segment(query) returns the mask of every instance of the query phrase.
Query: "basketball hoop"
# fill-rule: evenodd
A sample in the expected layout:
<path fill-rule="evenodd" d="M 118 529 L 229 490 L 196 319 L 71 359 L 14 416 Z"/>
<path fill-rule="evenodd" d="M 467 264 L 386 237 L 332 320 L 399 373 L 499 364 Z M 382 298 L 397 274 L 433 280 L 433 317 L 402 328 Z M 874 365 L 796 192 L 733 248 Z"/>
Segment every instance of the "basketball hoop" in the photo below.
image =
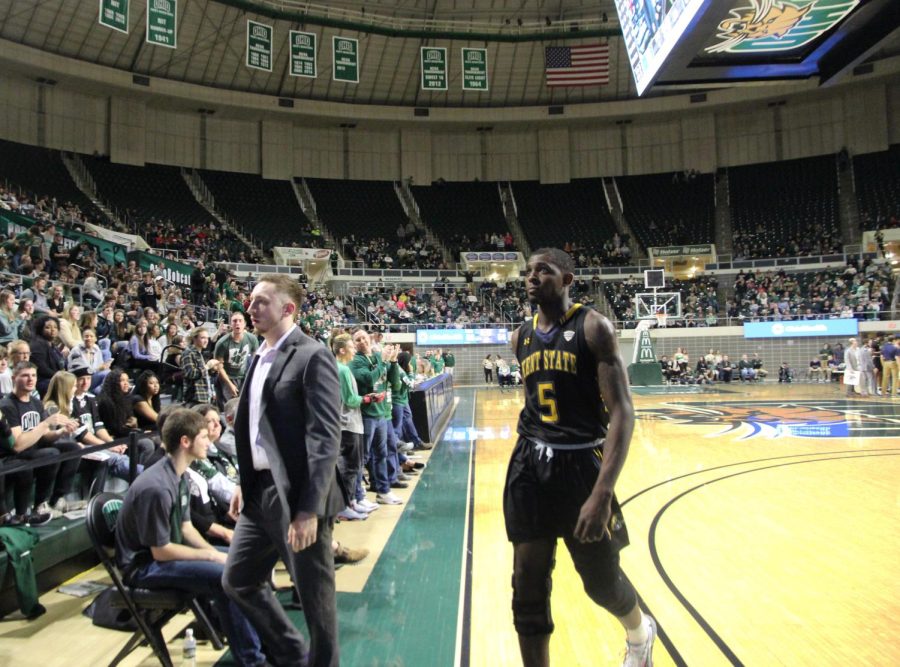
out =
<path fill-rule="evenodd" d="M 667 314 L 664 310 L 660 310 L 655 313 L 656 324 L 658 328 L 666 328 L 667 324 Z"/>

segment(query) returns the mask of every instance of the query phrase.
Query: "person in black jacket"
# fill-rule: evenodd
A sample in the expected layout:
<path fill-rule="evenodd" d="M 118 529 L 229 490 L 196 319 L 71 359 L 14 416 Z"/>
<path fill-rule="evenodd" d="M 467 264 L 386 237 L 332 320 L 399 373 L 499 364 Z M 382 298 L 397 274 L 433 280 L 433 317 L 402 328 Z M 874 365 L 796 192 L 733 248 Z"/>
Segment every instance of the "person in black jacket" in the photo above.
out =
<path fill-rule="evenodd" d="M 50 380 L 57 371 L 66 370 L 65 358 L 57 346 L 57 338 L 59 330 L 59 322 L 57 318 L 46 315 L 36 317 L 32 327 L 31 354 L 30 361 L 36 365 L 38 374 L 37 389 L 41 396 L 46 393 Z"/>

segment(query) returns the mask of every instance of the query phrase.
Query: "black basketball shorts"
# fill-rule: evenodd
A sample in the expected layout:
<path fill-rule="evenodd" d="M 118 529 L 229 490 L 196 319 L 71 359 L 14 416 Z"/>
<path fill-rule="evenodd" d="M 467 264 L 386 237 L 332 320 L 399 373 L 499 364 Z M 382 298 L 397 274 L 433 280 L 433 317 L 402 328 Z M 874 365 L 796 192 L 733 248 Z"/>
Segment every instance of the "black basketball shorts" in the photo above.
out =
<path fill-rule="evenodd" d="M 504 515 L 508 539 L 514 543 L 569 537 L 573 535 L 581 507 L 590 495 L 595 484 L 602 460 L 599 447 L 573 450 L 555 449 L 539 446 L 526 438 L 519 437 L 508 466 L 504 494 Z M 629 544 L 627 531 L 617 499 L 613 497 L 609 528 L 614 552 Z"/>

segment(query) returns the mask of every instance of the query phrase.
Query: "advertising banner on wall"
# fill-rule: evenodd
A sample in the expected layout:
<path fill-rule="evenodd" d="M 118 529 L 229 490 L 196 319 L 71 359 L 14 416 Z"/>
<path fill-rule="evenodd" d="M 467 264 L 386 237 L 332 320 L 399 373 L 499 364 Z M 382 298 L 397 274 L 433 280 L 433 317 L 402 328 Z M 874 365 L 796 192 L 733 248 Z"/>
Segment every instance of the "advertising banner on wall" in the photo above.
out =
<path fill-rule="evenodd" d="M 852 318 L 841 318 L 843 319 L 813 320 L 800 320 L 745 323 L 743 326 L 744 338 L 790 338 L 820 336 L 854 336 L 858 334 L 859 324 L 857 320 Z"/>
<path fill-rule="evenodd" d="M 177 0 L 147 0 L 146 41 L 151 44 L 171 48 L 177 48 Z"/>
<path fill-rule="evenodd" d="M 86 230 L 105 240 L 125 246 L 128 251 L 135 250 L 148 250 L 150 247 L 143 238 L 137 235 L 111 230 L 89 223 L 85 223 Z"/>
<path fill-rule="evenodd" d="M 168 281 L 172 282 L 180 286 L 189 287 L 191 273 L 195 270 L 193 266 L 165 258 L 161 256 L 141 251 L 128 252 L 128 259 L 136 261 L 139 268 L 143 271 L 150 271 L 154 273 L 161 271 L 161 275 Z"/>
<path fill-rule="evenodd" d="M 697 244 L 693 245 L 660 247 L 653 247 L 649 248 L 649 253 L 651 258 L 661 258 L 684 257 L 703 255 L 715 255 L 715 246 L 712 244 Z"/>
<path fill-rule="evenodd" d="M 128 34 L 129 10 L 129 0 L 100 0 L 99 11 L 99 23 L 104 26 Z"/>
<path fill-rule="evenodd" d="M 316 46 L 317 34 L 292 30 L 289 32 L 290 46 L 290 76 L 317 78 Z"/>
<path fill-rule="evenodd" d="M 252 68 L 272 72 L 272 54 L 273 34 L 274 30 L 272 26 L 248 20 L 247 25 L 246 66 Z"/>
<path fill-rule="evenodd" d="M 289 265 L 306 261 L 321 261 L 328 260 L 332 253 L 332 249 L 315 248 L 273 247 L 273 255 L 277 264 Z"/>

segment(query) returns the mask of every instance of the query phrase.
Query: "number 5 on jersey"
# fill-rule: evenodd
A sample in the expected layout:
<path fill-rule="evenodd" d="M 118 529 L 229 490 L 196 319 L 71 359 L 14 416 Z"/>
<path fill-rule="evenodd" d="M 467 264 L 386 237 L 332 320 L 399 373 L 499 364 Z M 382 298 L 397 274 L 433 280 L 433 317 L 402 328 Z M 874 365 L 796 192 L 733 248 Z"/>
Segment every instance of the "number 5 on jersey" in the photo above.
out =
<path fill-rule="evenodd" d="M 541 420 L 546 423 L 557 423 L 559 419 L 557 404 L 553 382 L 537 382 L 538 401 L 542 409 L 547 411 L 541 413 Z"/>

